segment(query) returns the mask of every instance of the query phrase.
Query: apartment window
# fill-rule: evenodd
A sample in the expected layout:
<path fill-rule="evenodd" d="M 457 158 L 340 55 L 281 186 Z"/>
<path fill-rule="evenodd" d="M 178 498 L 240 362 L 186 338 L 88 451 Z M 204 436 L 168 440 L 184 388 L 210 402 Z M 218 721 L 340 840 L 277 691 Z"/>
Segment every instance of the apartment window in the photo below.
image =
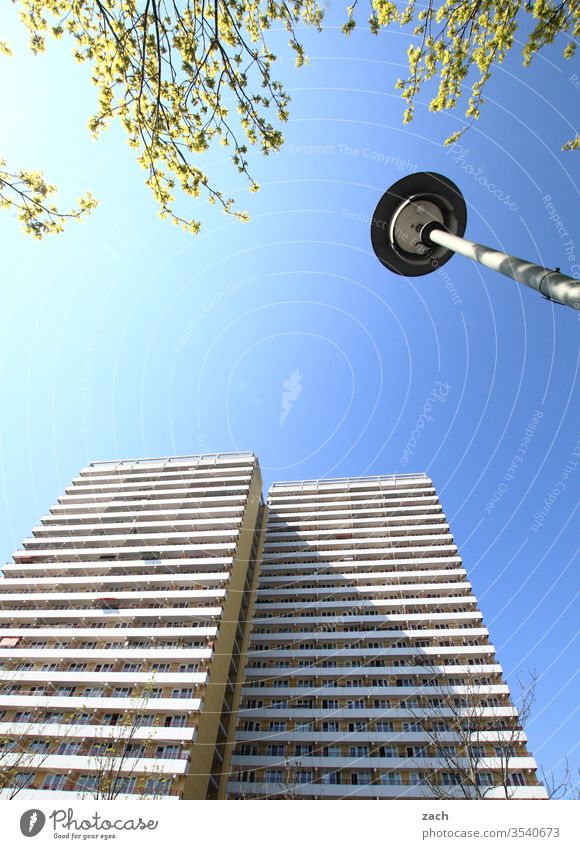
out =
<path fill-rule="evenodd" d="M 394 723 L 385 721 L 376 721 L 376 732 L 383 732 L 390 733 L 394 732 Z"/>
<path fill-rule="evenodd" d="M 351 773 L 351 784 L 356 785 L 363 785 L 370 784 L 372 780 L 370 771 L 358 771 Z"/>
<path fill-rule="evenodd" d="M 295 756 L 312 756 L 313 752 L 313 748 L 312 744 L 297 744 L 295 747 Z"/>
<path fill-rule="evenodd" d="M 124 664 L 123 669 L 124 672 L 138 672 L 140 668 L 139 664 Z M 97 667 L 97 671 L 99 671 L 99 667 Z M 104 670 L 102 671 L 110 671 L 108 670 L 102 669 Z M 109 666 L 113 666 L 111 665 L 106 665 Z"/>
<path fill-rule="evenodd" d="M 379 757 L 398 757 L 398 750 L 396 746 L 381 746 L 379 750 Z"/>
<path fill-rule="evenodd" d="M 306 721 L 297 721 L 295 725 L 295 731 L 300 732 L 308 732 L 312 731 L 313 727 L 312 722 Z"/>
<path fill-rule="evenodd" d="M 278 732 L 286 731 L 286 722 L 270 722 L 269 727 L 269 731 L 280 731 Z M 259 730 L 261 725 L 257 722 L 257 729 L 246 729 L 249 730 Z M 246 725 L 250 724 L 254 723 L 246 723 Z"/>
<path fill-rule="evenodd" d="M 273 757 L 284 756 L 285 750 L 285 745 L 268 745 L 266 748 L 266 756 Z"/>
<path fill-rule="evenodd" d="M 486 757 L 485 747 L 480 745 L 475 745 L 470 747 L 471 757 L 478 759 Z"/>
<path fill-rule="evenodd" d="M 171 780 L 166 778 L 149 778 L 145 785 L 145 795 L 159 796 L 170 794 L 171 784 Z"/>
<path fill-rule="evenodd" d="M 190 673 L 197 672 L 199 665 L 197 664 L 183 664 L 179 666 L 179 673 Z"/>
<path fill-rule="evenodd" d="M 152 672 L 158 672 L 165 673 L 170 671 L 170 665 L 169 663 L 165 663 L 163 664 L 153 664 L 151 668 Z M 180 669 L 180 671 L 184 671 L 182 670 Z"/>
<path fill-rule="evenodd" d="M 340 746 L 336 745 L 324 747 L 322 752 L 323 756 L 328 757 L 340 757 L 341 753 Z"/>
<path fill-rule="evenodd" d="M 341 783 L 340 778 L 340 774 L 334 771 L 330 772 L 325 771 L 321 773 L 320 780 L 322 784 L 333 785 L 338 785 Z"/>
<path fill-rule="evenodd" d="M 401 784 L 401 776 L 400 772 L 388 772 L 390 773 L 385 773 L 380 776 L 380 783 L 383 785 L 397 785 Z"/>
<path fill-rule="evenodd" d="M 20 773 L 15 776 L 13 784 L 14 783 L 14 787 L 22 789 L 26 788 L 30 786 L 34 779 L 35 775 L 34 773 Z"/>
<path fill-rule="evenodd" d="M 186 727 L 187 723 L 187 716 L 185 715 L 166 716 L 163 724 L 167 727 Z"/>
<path fill-rule="evenodd" d="M 264 774 L 264 781 L 267 783 L 281 783 L 283 780 L 283 770 L 266 770 Z"/>
<path fill-rule="evenodd" d="M 64 742 L 60 744 L 57 750 L 57 754 L 62 755 L 76 755 L 80 752 L 81 748 L 81 742 Z"/>
<path fill-rule="evenodd" d="M 65 785 L 67 780 L 67 776 L 65 775 L 52 774 L 45 777 L 41 784 L 41 789 L 52 790 L 62 790 Z"/>
<path fill-rule="evenodd" d="M 455 757 L 456 753 L 456 747 L 449 745 L 437 745 L 436 752 L 438 757 L 450 758 Z"/>
<path fill-rule="evenodd" d="M 493 785 L 493 777 L 491 773 L 477 773 L 476 778 L 477 786 L 488 787 Z"/>
<path fill-rule="evenodd" d="M 414 785 L 423 784 L 425 781 L 423 774 L 415 772 L 411 772 L 409 775 L 409 780 L 410 784 Z"/>
<path fill-rule="evenodd" d="M 78 779 L 76 785 L 75 789 L 79 792 L 92 792 L 97 790 L 99 782 L 98 780 L 98 776 L 94 775 L 86 774 L 81 774 Z"/>
<path fill-rule="evenodd" d="M 117 687 L 112 689 L 111 696 L 118 698 L 124 698 L 129 697 L 132 691 L 132 687 Z"/>
<path fill-rule="evenodd" d="M 363 721 L 356 722 L 349 722 L 348 727 L 349 732 L 364 732 L 367 728 L 367 724 Z"/>
<path fill-rule="evenodd" d="M 403 722 L 403 732 L 421 732 L 422 728 L 421 723 L 417 722 Z"/>
<path fill-rule="evenodd" d="M 510 775 L 509 774 L 507 783 L 511 786 L 525 786 L 526 783 L 524 775 L 521 773 L 514 773 Z"/>
<path fill-rule="evenodd" d="M 374 699 L 374 708 L 382 710 L 391 708 L 391 701 L 386 699 Z"/>
<path fill-rule="evenodd" d="M 322 722 L 322 732 L 339 732 L 339 722 Z"/>
<path fill-rule="evenodd" d="M 368 757 L 368 746 L 349 746 L 349 756 L 355 758 L 364 757 Z"/>
<path fill-rule="evenodd" d="M 49 744 L 47 741 L 39 740 L 33 740 L 29 746 L 29 751 L 35 753 L 47 753 L 49 750 Z"/>
<path fill-rule="evenodd" d="M 322 704 L 323 709 L 332 710 L 337 710 L 339 706 L 339 702 L 335 699 L 323 699 Z"/>
<path fill-rule="evenodd" d="M 130 794 L 134 793 L 136 785 L 136 777 L 118 777 L 115 782 L 115 792 L 122 794 Z"/>
<path fill-rule="evenodd" d="M 461 783 L 460 775 L 456 773 L 443 772 L 441 775 L 442 784 L 446 786 L 456 785 L 460 785 Z"/>
<path fill-rule="evenodd" d="M 168 759 L 178 759 L 180 756 L 180 746 L 175 744 L 175 745 L 168 744 L 166 745 L 162 745 L 157 747 L 155 754 L 155 758 Z"/>
<path fill-rule="evenodd" d="M 311 783 L 313 779 L 313 774 L 311 770 L 299 769 L 295 771 L 294 780 L 296 784 L 304 784 Z"/>
<path fill-rule="evenodd" d="M 193 697 L 194 692 L 193 688 L 182 688 L 178 689 L 173 689 L 171 694 L 171 698 L 188 699 Z"/>

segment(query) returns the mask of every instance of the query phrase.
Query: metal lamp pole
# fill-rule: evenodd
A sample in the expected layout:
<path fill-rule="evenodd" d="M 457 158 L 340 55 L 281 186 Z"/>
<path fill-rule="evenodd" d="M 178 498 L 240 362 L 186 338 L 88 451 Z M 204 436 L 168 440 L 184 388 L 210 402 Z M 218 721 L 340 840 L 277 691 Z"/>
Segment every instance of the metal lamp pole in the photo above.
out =
<path fill-rule="evenodd" d="M 371 238 L 375 254 L 385 266 L 397 274 L 408 276 L 422 276 L 437 269 L 458 253 L 537 291 L 549 300 L 580 310 L 580 281 L 561 273 L 559 269 L 550 269 L 463 238 L 467 217 L 465 202 L 457 186 L 443 176 L 430 171 L 409 175 L 396 183 L 384 194 L 376 208 L 371 224 Z"/>

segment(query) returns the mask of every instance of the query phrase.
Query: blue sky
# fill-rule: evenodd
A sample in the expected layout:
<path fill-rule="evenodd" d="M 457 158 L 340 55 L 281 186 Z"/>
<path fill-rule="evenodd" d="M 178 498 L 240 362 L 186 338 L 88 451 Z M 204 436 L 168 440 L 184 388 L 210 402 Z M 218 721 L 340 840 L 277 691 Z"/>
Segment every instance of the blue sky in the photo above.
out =
<path fill-rule="evenodd" d="M 8 213 L 1 214 L 0 367 L 2 414 L 0 422 L 0 517 L 2 556 L 5 561 L 87 460 L 253 449 L 259 456 L 265 481 L 427 470 L 437 487 L 501 661 L 515 690 L 518 673 L 535 668 L 539 675 L 536 710 L 528 728 L 531 749 L 547 770 L 578 764 L 577 577 L 578 407 L 578 336 L 580 316 L 457 256 L 444 268 L 448 276 L 401 279 L 381 268 L 370 247 L 369 219 L 381 194 L 397 179 L 414 170 L 439 170 L 459 184 L 469 207 L 467 236 L 572 273 L 566 241 L 580 263 L 580 233 L 576 232 L 580 154 L 560 152 L 580 103 L 580 60 L 565 61 L 557 44 L 525 70 L 515 53 L 493 76 L 482 120 L 453 150 L 440 145 L 462 116 L 429 114 L 422 97 L 413 123 L 402 127 L 403 106 L 393 85 L 404 72 L 408 36 L 394 30 L 373 38 L 363 27 L 347 40 L 337 30 L 304 34 L 311 65 L 296 71 L 289 53 L 280 49 L 280 73 L 293 97 L 283 152 L 267 159 L 251 157 L 260 194 L 245 192 L 219 149 L 206 155 L 208 166 L 253 218 L 247 226 L 234 222 L 205 204 L 192 209 L 205 220 L 201 236 L 193 237 L 160 220 L 139 169 L 117 128 L 94 144 L 85 128 L 95 100 L 87 75 L 59 43 L 38 59 L 28 54 L 13 7 L 2 9 L 0 27 L 17 52 L 12 60 L 0 58 L 3 111 L 0 151 L 15 167 L 42 168 L 67 202 L 90 188 L 101 203 L 89 220 L 39 244 L 22 235 Z M 300 387 L 281 425 L 282 397 L 288 379 Z M 430 420 L 412 442 L 415 424 L 431 397 Z"/>

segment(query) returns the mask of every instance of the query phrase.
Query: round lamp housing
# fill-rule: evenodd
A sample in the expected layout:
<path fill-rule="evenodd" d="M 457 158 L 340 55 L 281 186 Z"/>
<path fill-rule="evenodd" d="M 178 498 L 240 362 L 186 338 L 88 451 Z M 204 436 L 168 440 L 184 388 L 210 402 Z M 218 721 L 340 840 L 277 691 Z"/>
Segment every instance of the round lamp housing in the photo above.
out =
<path fill-rule="evenodd" d="M 383 194 L 375 210 L 371 223 L 371 239 L 374 252 L 383 265 L 395 273 L 405 276 L 420 276 L 430 273 L 440 267 L 450 259 L 454 252 L 431 241 L 428 236 L 432 230 L 438 228 L 463 238 L 466 229 L 467 213 L 464 199 L 459 189 L 451 180 L 436 172 L 420 172 L 411 174 L 398 181 Z"/>

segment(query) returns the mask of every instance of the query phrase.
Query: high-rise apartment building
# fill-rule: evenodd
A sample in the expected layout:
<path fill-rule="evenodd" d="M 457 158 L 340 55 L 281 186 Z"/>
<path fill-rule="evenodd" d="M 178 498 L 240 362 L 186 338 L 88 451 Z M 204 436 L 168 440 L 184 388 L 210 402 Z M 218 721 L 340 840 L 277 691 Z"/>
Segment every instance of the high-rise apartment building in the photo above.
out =
<path fill-rule="evenodd" d="M 442 795 L 478 795 L 545 798 L 515 709 L 432 482 L 423 474 L 276 483 L 263 507 L 259 464 L 253 453 L 239 453 L 91 464 L 85 468 L 4 568 L 0 584 L 0 797 L 8 798 L 21 788 L 19 798 L 68 797 L 201 799 L 212 798 L 412 798 Z"/>
<path fill-rule="evenodd" d="M 230 724 L 249 596 L 255 565 L 262 504 L 260 471 L 256 456 L 248 453 L 91 464 L 82 471 L 7 565 L 0 583 L 0 788 L 5 799 L 22 786 L 21 797 L 61 796 L 211 798 L 224 794 Z"/>
<path fill-rule="evenodd" d="M 526 750 L 526 741 L 481 614 L 431 480 L 423 474 L 275 483 L 268 498 L 268 515 L 228 792 L 230 798 L 369 798 L 379 799 L 441 797 L 546 798 L 536 778 L 536 763 Z"/>

